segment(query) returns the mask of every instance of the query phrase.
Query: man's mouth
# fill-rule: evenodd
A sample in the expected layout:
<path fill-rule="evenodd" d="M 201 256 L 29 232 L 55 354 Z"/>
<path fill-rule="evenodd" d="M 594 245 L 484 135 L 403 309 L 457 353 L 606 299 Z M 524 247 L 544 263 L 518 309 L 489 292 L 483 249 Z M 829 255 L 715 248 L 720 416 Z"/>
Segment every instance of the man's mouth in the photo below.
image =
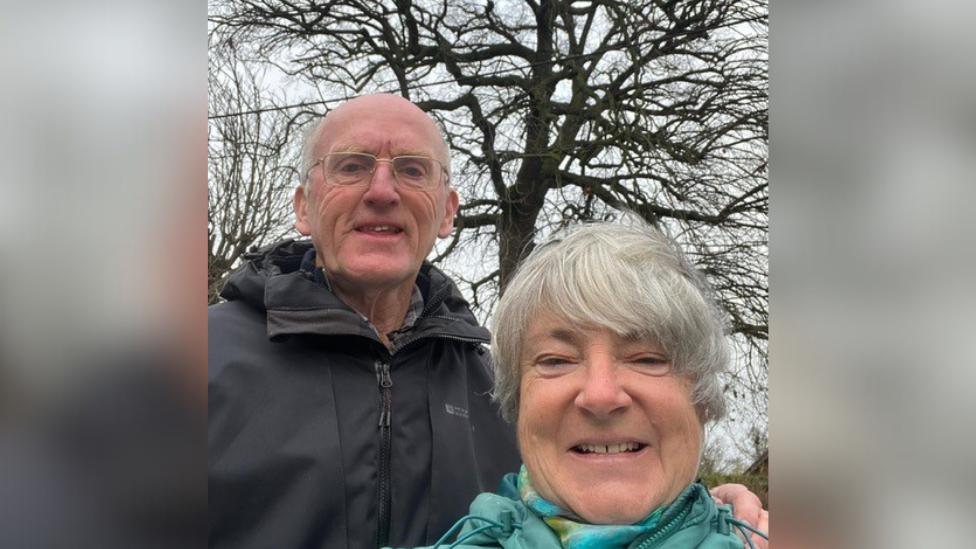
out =
<path fill-rule="evenodd" d="M 635 442 L 624 442 L 613 444 L 581 444 L 572 448 L 572 451 L 581 454 L 611 454 L 630 453 L 637 452 L 644 448 L 646 444 Z"/>
<path fill-rule="evenodd" d="M 365 226 L 359 227 L 355 230 L 359 232 L 372 233 L 385 233 L 396 234 L 404 232 L 401 228 L 389 225 L 374 225 L 372 226 Z"/>

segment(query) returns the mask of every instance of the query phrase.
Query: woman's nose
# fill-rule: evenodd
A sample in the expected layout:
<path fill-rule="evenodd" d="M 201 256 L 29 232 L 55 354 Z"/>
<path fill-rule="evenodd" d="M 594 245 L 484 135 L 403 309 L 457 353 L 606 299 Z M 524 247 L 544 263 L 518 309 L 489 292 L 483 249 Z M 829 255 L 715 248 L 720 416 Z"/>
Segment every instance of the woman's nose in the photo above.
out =
<path fill-rule="evenodd" d="M 597 417 L 608 417 L 617 411 L 625 408 L 632 404 L 632 400 L 628 392 L 621 383 L 620 372 L 612 358 L 608 357 L 599 357 L 588 362 L 586 366 L 586 379 L 582 389 L 576 398 L 576 405 Z"/>

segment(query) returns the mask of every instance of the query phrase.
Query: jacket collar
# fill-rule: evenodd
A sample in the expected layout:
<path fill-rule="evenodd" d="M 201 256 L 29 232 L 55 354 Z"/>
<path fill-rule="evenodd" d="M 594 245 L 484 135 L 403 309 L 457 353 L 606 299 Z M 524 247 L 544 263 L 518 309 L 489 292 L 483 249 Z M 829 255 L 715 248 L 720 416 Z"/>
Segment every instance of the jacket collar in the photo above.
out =
<path fill-rule="evenodd" d="M 378 340 L 374 329 L 364 317 L 344 303 L 325 286 L 318 284 L 301 269 L 303 259 L 312 246 L 310 241 L 287 240 L 266 247 L 248 256 L 248 263 L 230 278 L 220 295 L 229 301 L 242 300 L 267 314 L 268 336 L 273 339 L 294 335 L 353 335 Z M 442 271 L 425 261 L 417 278 L 417 286 L 422 295 L 424 305 L 414 326 L 404 332 L 397 346 L 401 348 L 419 339 L 430 337 L 444 337 L 485 344 L 490 338 L 489 332 L 480 326 L 457 287 Z"/>

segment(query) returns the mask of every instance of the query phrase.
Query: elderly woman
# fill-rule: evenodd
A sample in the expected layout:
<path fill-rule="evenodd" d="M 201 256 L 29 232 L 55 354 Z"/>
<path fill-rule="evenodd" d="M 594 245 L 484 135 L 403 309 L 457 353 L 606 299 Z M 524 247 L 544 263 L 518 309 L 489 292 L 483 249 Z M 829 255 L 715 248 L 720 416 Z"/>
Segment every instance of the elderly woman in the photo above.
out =
<path fill-rule="evenodd" d="M 703 486 L 695 483 L 705 423 L 720 418 L 725 411 L 720 375 L 729 357 L 721 319 L 706 282 L 658 231 L 638 224 L 587 224 L 560 241 L 539 248 L 518 269 L 496 311 L 492 351 L 496 364 L 496 397 L 506 417 L 515 420 L 524 464 L 518 475 L 508 475 L 499 494 L 481 494 L 471 506 L 471 513 L 442 539 L 458 538 L 437 547 L 488 547 L 545 549 L 676 548 L 740 548 L 744 544 L 732 529 L 743 524 L 732 519 L 728 507 L 717 507 Z"/>

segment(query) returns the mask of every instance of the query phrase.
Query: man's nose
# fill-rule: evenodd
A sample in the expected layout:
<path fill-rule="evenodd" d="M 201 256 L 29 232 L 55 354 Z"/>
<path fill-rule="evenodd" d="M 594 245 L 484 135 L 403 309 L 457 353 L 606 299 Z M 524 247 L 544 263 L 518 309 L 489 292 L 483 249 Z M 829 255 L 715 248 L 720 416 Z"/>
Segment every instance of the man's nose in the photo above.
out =
<path fill-rule="evenodd" d="M 400 199 L 399 189 L 395 177 L 392 164 L 389 162 L 378 162 L 375 166 L 366 192 L 363 197 L 363 200 L 370 204 L 379 205 L 392 205 L 398 203 Z"/>
<path fill-rule="evenodd" d="M 577 396 L 575 402 L 577 406 L 600 418 L 608 417 L 617 411 L 632 405 L 632 398 L 622 383 L 620 377 L 620 372 L 613 357 L 601 356 L 589 360 L 586 366 L 586 376 L 583 388 Z"/>

